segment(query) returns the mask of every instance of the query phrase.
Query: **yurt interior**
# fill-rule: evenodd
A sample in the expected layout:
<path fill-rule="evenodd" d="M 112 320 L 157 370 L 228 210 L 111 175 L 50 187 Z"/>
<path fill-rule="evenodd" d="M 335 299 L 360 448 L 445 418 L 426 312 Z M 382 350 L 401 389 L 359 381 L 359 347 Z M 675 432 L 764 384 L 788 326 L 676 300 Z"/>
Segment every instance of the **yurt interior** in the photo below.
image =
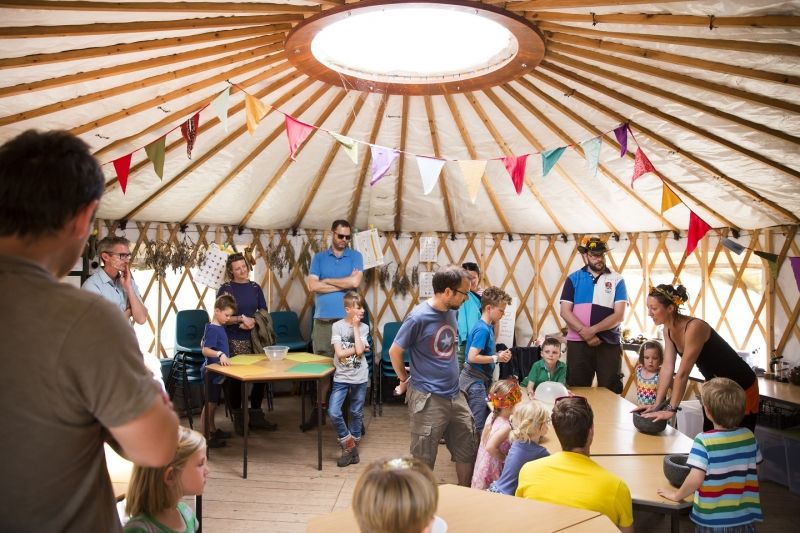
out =
<path fill-rule="evenodd" d="M 274 531 L 357 531 L 352 502 L 356 483 L 372 463 L 415 454 L 406 395 L 393 394 L 398 379 L 383 332 L 440 292 L 433 281 L 452 265 L 476 264 L 480 289 L 500 287 L 511 299 L 495 333 L 516 358 L 539 357 L 542 340 L 570 330 L 559 359 L 568 363 L 573 329 L 561 312 L 572 273 L 586 268 L 585 245 L 600 243 L 606 268 L 622 277 L 627 294 L 617 342 L 622 353 L 619 421 L 595 405 L 593 458 L 630 486 L 635 531 L 688 531 L 694 529 L 692 496 L 676 503 L 659 495 L 657 487 L 670 487 L 661 465 L 666 454 L 689 453 L 703 415 L 699 397 L 704 376 L 690 375 L 682 409 L 660 437 L 681 439 L 682 449 L 636 453 L 637 431 L 624 432 L 637 399 L 638 348 L 647 338 L 669 343 L 653 316 L 652 295 L 658 286 L 685 286 L 680 313 L 703 320 L 756 372 L 761 403 L 755 434 L 763 460 L 759 468 L 761 531 L 786 531 L 796 526 L 800 499 L 800 3 L 796 0 L 615 0 L 208 0 L 0 0 L 0 144 L 28 130 L 66 130 L 86 142 L 106 175 L 105 189 L 85 252 L 64 281 L 78 286 L 102 265 L 96 244 L 109 235 L 130 240 L 130 268 L 148 316 L 133 328 L 146 363 L 164 383 L 184 425 L 199 429 L 203 381 L 178 364 L 179 311 L 204 309 L 211 320 L 229 254 L 242 253 L 270 311 L 296 314 L 302 347 L 287 354 L 296 365 L 310 367 L 308 380 L 268 377 L 264 411 L 278 431 L 249 430 L 208 451 L 209 475 L 201 498 L 188 498 L 205 532 Z M 358 463 L 342 468 L 336 425 L 321 411 L 321 429 L 301 430 L 324 383 L 311 372 L 332 360 L 314 359 L 312 338 L 321 280 L 313 258 L 339 245 L 336 220 L 350 223 L 349 247 L 362 253 L 363 271 L 355 288 L 365 303 L 372 357 Z M 527 499 L 462 489 L 447 443 L 442 443 L 433 472 L 440 489 L 435 531 L 530 530 L 618 530 L 603 514 L 569 515 Z M 215 413 L 216 427 L 233 432 L 233 416 L 222 405 Z M 603 432 L 617 432 L 618 449 L 603 450 Z M 120 498 L 125 496 L 126 474 L 111 473 Z M 272 364 L 254 356 L 247 368 Z"/>

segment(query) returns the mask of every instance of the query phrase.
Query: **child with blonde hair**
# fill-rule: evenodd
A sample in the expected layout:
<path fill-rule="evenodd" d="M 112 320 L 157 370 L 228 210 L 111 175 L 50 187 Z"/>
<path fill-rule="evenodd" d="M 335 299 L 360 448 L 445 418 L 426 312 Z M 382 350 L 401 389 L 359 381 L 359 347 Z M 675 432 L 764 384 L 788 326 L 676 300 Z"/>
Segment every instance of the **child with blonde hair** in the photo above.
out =
<path fill-rule="evenodd" d="M 540 439 L 549 431 L 550 413 L 542 403 L 536 400 L 519 402 L 514 408 L 510 419 L 511 431 L 509 437 L 511 446 L 502 469 L 500 477 L 489 486 L 489 491 L 513 496 L 517 489 L 520 469 L 528 462 L 549 456 L 549 452 L 539 444 Z"/>
<path fill-rule="evenodd" d="M 640 346 L 639 353 L 639 360 L 635 370 L 635 375 L 637 391 L 636 396 L 636 401 L 639 406 L 646 406 L 654 404 L 657 396 L 659 380 L 659 371 L 664 359 L 664 353 L 661 344 L 657 341 L 646 341 Z"/>
<path fill-rule="evenodd" d="M 522 394 L 519 384 L 515 379 L 498 380 L 491 388 L 488 397 L 488 402 L 491 413 L 482 433 L 473 473 L 471 487 L 481 490 L 487 489 L 491 483 L 499 478 L 511 444 L 508 439 L 511 429 L 509 419 L 514 408 L 521 400 Z"/>
<path fill-rule="evenodd" d="M 438 489 L 436 481 L 430 468 L 423 462 L 409 457 L 374 462 L 367 467 L 358 479 L 353 495 L 352 507 L 361 531 L 372 533 L 430 533 L 435 519 L 434 514 L 438 504 Z"/>
<path fill-rule="evenodd" d="M 206 458 L 206 443 L 203 435 L 187 428 L 179 427 L 178 444 L 174 459 L 166 466 L 154 468 L 135 465 L 130 480 L 125 511 L 131 518 L 124 528 L 125 533 L 182 532 L 195 532 L 198 528 L 199 524 L 191 508 L 186 503 L 179 501 L 185 496 L 202 495 L 209 471 Z"/>

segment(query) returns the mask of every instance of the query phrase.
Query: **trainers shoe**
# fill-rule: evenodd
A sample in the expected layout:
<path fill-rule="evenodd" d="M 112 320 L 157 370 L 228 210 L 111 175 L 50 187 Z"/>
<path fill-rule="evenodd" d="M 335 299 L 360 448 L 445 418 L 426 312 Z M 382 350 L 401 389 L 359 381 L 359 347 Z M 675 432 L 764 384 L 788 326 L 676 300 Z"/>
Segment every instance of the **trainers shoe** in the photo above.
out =
<path fill-rule="evenodd" d="M 225 447 L 227 443 L 226 442 L 225 440 L 219 439 L 214 436 L 206 440 L 207 446 L 207 447 L 212 449 L 217 448 Z"/>
<path fill-rule="evenodd" d="M 224 431 L 220 429 L 217 429 L 211 434 L 212 438 L 221 439 L 227 439 L 232 437 L 232 433 Z"/>
<path fill-rule="evenodd" d="M 269 431 L 273 431 L 277 430 L 277 424 L 271 422 L 266 419 L 263 411 L 257 408 L 255 409 L 251 408 L 248 412 L 249 418 L 249 429 L 263 429 Z"/>

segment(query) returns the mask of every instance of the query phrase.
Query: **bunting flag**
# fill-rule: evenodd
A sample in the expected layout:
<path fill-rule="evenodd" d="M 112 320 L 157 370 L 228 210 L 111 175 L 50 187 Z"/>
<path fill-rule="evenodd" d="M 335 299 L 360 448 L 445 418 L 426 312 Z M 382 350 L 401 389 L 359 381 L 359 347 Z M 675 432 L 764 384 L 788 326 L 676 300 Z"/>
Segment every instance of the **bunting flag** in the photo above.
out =
<path fill-rule="evenodd" d="M 641 148 L 637 148 L 635 156 L 633 175 L 631 181 L 631 186 L 633 189 L 633 185 L 636 179 L 647 173 L 656 172 L 656 170 Z"/>
<path fill-rule="evenodd" d="M 681 199 L 665 184 L 667 183 L 662 183 L 662 198 L 661 209 L 660 213 L 662 214 L 673 207 L 682 203 Z"/>
<path fill-rule="evenodd" d="M 627 153 L 628 133 L 628 125 L 629 124 L 625 123 L 614 129 L 614 133 L 617 140 L 620 146 L 620 157 L 622 157 Z"/>
<path fill-rule="evenodd" d="M 778 272 L 778 255 L 771 253 L 760 251 L 753 251 L 754 254 L 760 257 L 766 261 L 773 279 L 777 278 Z"/>
<path fill-rule="evenodd" d="M 285 126 L 289 143 L 290 159 L 295 160 L 295 155 L 300 146 L 310 134 L 314 127 L 299 121 L 287 114 L 285 117 Z"/>
<path fill-rule="evenodd" d="M 459 160 L 458 163 L 466 184 L 468 193 L 472 204 L 476 202 L 480 182 L 485 170 L 487 162 L 486 160 Z"/>
<path fill-rule="evenodd" d="M 145 151 L 148 158 L 152 163 L 155 171 L 159 178 L 163 180 L 163 172 L 165 157 L 165 145 L 166 135 L 145 146 Z"/>
<path fill-rule="evenodd" d="M 516 190 L 517 196 L 521 194 L 526 166 L 527 154 L 520 156 L 509 156 L 502 158 L 503 163 L 511 178 Z"/>
<path fill-rule="evenodd" d="M 383 146 L 371 145 L 372 162 L 371 163 L 372 177 L 370 181 L 371 186 L 384 177 L 390 166 L 399 155 L 398 151 Z"/>
<path fill-rule="evenodd" d="M 423 187 L 424 194 L 427 195 L 431 192 L 437 181 L 442 168 L 446 160 L 431 157 L 417 156 L 416 158 L 419 169 Z"/>
<path fill-rule="evenodd" d="M 263 103 L 262 101 L 247 93 L 245 93 L 246 117 L 246 123 L 249 134 L 253 135 L 259 123 L 267 114 L 269 110 Z"/>
<path fill-rule="evenodd" d="M 566 149 L 566 147 L 559 147 L 543 152 L 542 153 L 543 177 L 547 176 L 547 175 L 555 164 L 556 164 Z"/>
<path fill-rule="evenodd" d="M 199 131 L 199 112 L 196 113 L 181 125 L 181 133 L 187 144 L 187 157 L 191 160 L 191 153 Z"/>
<path fill-rule="evenodd" d="M 352 160 L 354 164 L 358 164 L 358 143 L 353 139 L 337 133 L 333 132 L 328 132 L 341 146 L 348 157 Z"/>
<path fill-rule="evenodd" d="M 707 232 L 711 229 L 709 225 L 698 216 L 694 212 L 690 210 L 690 215 L 689 226 L 687 234 L 687 245 L 685 255 L 688 256 L 694 251 L 699 242 Z"/>
<path fill-rule="evenodd" d="M 600 136 L 580 143 L 581 148 L 583 149 L 587 167 L 591 176 L 596 177 L 598 167 L 601 147 L 602 140 Z"/>
<path fill-rule="evenodd" d="M 730 239 L 726 238 L 722 238 L 720 241 L 724 246 L 738 255 L 740 255 L 745 249 L 745 247 L 738 243 Z"/>
<path fill-rule="evenodd" d="M 113 165 L 117 174 L 117 178 L 123 193 L 125 194 L 132 156 L 132 152 L 113 161 Z"/>
<path fill-rule="evenodd" d="M 228 116 L 229 104 L 230 86 L 229 86 L 223 91 L 211 102 L 211 106 L 217 116 L 224 131 L 228 133 Z"/>
<path fill-rule="evenodd" d="M 798 291 L 800 291 L 800 257 L 790 257 L 789 259 L 792 267 Z"/>

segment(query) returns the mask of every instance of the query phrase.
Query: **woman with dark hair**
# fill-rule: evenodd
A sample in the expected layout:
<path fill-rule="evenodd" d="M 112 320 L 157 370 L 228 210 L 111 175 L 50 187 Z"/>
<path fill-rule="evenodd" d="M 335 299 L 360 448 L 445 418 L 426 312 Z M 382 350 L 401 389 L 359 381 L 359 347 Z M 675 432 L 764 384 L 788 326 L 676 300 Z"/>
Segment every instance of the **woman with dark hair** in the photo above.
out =
<path fill-rule="evenodd" d="M 228 257 L 226 265 L 226 282 L 218 289 L 217 298 L 224 294 L 230 294 L 235 300 L 239 314 L 231 317 L 226 326 L 226 332 L 228 337 L 231 357 L 242 354 L 254 354 L 250 331 L 256 326 L 254 316 L 258 310 L 268 309 L 263 291 L 259 284 L 249 280 L 250 266 L 242 253 L 234 253 Z M 251 385 L 249 419 L 249 428 L 259 428 L 271 431 L 277 429 L 277 425 L 266 420 L 261 406 L 265 393 L 265 383 L 255 383 Z M 232 380 L 227 380 L 228 385 L 225 389 L 234 419 L 234 428 L 238 434 L 243 434 L 243 419 L 241 389 L 239 382 Z"/>
<path fill-rule="evenodd" d="M 459 367 L 463 366 L 466 355 L 464 351 L 468 335 L 481 318 L 481 297 L 483 290 L 479 288 L 481 274 L 480 269 L 476 263 L 472 262 L 466 262 L 461 265 L 463 269 L 466 273 L 470 283 L 468 294 L 463 304 L 458 310 L 458 315 L 457 319 L 458 327 L 458 347 L 457 354 L 459 362 Z M 495 335 L 498 329 L 495 326 Z"/>
<path fill-rule="evenodd" d="M 685 287 L 663 284 L 650 289 L 647 301 L 648 313 L 656 325 L 663 325 L 664 343 L 664 360 L 660 371 L 658 391 L 655 404 L 641 409 L 646 417 L 661 420 L 673 417 L 685 393 L 690 372 L 696 364 L 706 381 L 717 377 L 726 377 L 736 382 L 745 390 L 747 399 L 745 415 L 740 425 L 754 431 L 759 407 L 758 383 L 754 372 L 730 345 L 705 321 L 680 313 L 680 307 L 689 300 Z M 671 384 L 672 390 L 669 403 L 659 411 L 655 410 L 665 398 Z M 704 415 L 704 432 L 713 429 L 712 422 Z M 682 355 L 680 365 L 675 373 L 676 354 Z"/>

